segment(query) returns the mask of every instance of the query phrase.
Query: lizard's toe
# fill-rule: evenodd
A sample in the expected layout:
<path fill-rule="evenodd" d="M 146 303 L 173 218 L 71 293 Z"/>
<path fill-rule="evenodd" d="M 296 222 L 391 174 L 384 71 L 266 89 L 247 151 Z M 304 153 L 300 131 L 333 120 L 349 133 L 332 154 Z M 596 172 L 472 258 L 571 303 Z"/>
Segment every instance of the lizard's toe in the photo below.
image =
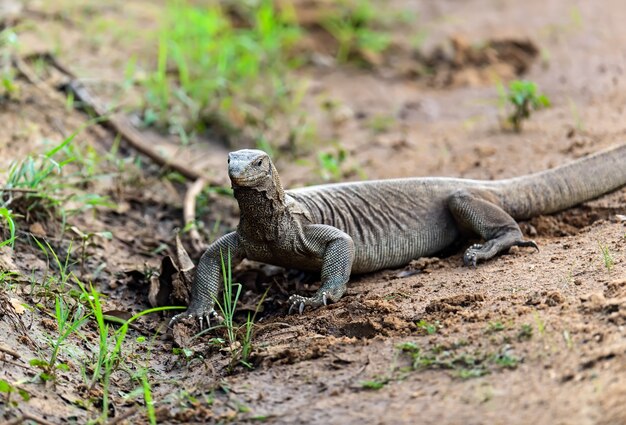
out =
<path fill-rule="evenodd" d="M 302 314 L 306 306 L 310 307 L 315 308 L 319 307 L 323 305 L 327 305 L 328 300 L 327 295 L 324 291 L 320 294 L 317 294 L 313 297 L 305 297 L 298 295 L 292 295 L 288 300 L 289 307 L 288 314 L 291 314 L 297 307 L 297 311 Z"/>
<path fill-rule="evenodd" d="M 202 330 L 205 328 L 203 327 L 205 320 L 206 322 L 207 328 L 210 328 L 210 319 L 209 315 L 205 314 L 202 314 L 198 316 L 199 327 L 201 331 Z"/>
<path fill-rule="evenodd" d="M 530 247 L 535 248 L 538 252 L 539 250 L 539 248 L 537 244 L 532 240 L 519 240 L 514 244 L 520 247 Z"/>
<path fill-rule="evenodd" d="M 477 262 L 487 260 L 502 252 L 506 251 L 513 246 L 526 247 L 531 247 L 539 250 L 537 244 L 531 240 L 525 240 L 520 237 L 506 237 L 502 238 L 489 240 L 483 244 L 472 244 L 465 252 L 463 259 L 465 266 L 471 266 L 476 267 Z"/>
<path fill-rule="evenodd" d="M 218 318 L 219 316 L 217 312 L 213 308 L 207 309 L 199 309 L 189 308 L 188 310 L 182 313 L 176 315 L 171 319 L 169 323 L 169 327 L 172 328 L 176 324 L 189 319 L 197 319 L 201 331 L 204 327 L 205 322 L 208 329 L 210 327 L 211 319 Z"/>
<path fill-rule="evenodd" d="M 211 328 L 211 321 L 216 319 L 219 324 L 222 319 L 217 312 L 213 309 L 212 309 L 208 311 L 205 311 L 201 314 L 197 316 L 198 318 L 200 330 L 203 330 L 203 324 L 205 321 L 206 325 L 206 328 L 209 329 Z"/>
<path fill-rule="evenodd" d="M 173 328 L 174 325 L 181 322 L 181 321 L 192 317 L 193 316 L 189 315 L 185 312 L 184 313 L 180 313 L 173 316 L 170 320 L 168 324 L 168 328 Z"/>
<path fill-rule="evenodd" d="M 297 308 L 297 312 L 298 311 L 300 315 L 303 312 L 307 298 L 297 295 L 293 295 L 289 298 L 288 302 L 289 306 L 288 314 L 292 314 L 292 311 Z"/>
<path fill-rule="evenodd" d="M 463 258 L 464 265 L 468 267 L 472 265 L 475 269 L 477 265 L 478 254 L 483 247 L 483 245 L 479 244 L 472 244 L 465 252 Z"/>

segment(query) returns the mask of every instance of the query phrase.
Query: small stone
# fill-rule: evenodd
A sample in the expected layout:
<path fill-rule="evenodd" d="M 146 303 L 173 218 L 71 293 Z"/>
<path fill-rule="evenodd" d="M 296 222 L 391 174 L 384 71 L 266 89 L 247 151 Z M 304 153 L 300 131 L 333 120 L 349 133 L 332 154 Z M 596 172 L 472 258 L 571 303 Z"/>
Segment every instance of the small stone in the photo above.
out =
<path fill-rule="evenodd" d="M 29 227 L 29 231 L 35 236 L 45 237 L 46 235 L 46 231 L 42 224 L 38 222 L 34 222 L 36 223 L 32 223 Z"/>
<path fill-rule="evenodd" d="M 545 301 L 547 305 L 553 307 L 560 304 L 563 304 L 565 301 L 564 297 L 557 291 L 553 291 L 548 294 Z"/>

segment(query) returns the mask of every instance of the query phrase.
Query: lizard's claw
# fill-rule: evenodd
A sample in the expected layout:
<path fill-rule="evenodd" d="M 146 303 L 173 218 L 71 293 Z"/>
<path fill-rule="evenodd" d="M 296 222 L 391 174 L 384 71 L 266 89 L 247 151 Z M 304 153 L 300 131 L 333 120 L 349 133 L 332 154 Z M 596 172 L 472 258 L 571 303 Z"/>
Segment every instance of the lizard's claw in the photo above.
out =
<path fill-rule="evenodd" d="M 176 315 L 171 319 L 169 323 L 169 327 L 172 328 L 175 324 L 187 319 L 197 318 L 199 324 L 200 330 L 203 330 L 205 322 L 208 329 L 210 327 L 211 319 L 219 317 L 217 313 L 213 308 L 207 309 L 195 309 L 191 308 L 186 311 L 182 313 Z"/>
<path fill-rule="evenodd" d="M 305 298 L 300 296 L 294 295 L 289 298 L 288 303 L 290 304 L 288 312 L 288 314 L 292 314 L 293 309 L 297 306 L 298 306 L 298 310 L 301 315 L 304 309 L 304 302 Z"/>
<path fill-rule="evenodd" d="M 293 295 L 289 298 L 288 303 L 290 305 L 289 309 L 288 314 L 291 314 L 296 307 L 300 315 L 303 313 L 305 307 L 308 306 L 314 308 L 319 307 L 323 305 L 327 305 L 329 298 L 326 292 L 316 294 L 312 297 L 305 297 L 298 295 Z"/>

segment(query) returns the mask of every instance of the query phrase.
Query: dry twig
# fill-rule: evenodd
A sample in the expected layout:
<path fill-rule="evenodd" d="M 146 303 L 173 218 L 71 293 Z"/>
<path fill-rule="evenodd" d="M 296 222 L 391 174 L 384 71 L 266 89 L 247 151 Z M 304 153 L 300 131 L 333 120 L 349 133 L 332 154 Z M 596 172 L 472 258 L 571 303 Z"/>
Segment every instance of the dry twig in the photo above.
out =
<path fill-rule="evenodd" d="M 0 352 L 2 352 L 12 356 L 13 358 L 18 359 L 21 357 L 20 354 L 7 347 L 0 345 Z"/>
<path fill-rule="evenodd" d="M 36 416 L 29 413 L 24 413 L 18 417 L 6 422 L 2 425 L 17 425 L 21 424 L 26 421 L 32 421 L 42 425 L 54 425 L 53 423 L 45 419 Z"/>
<path fill-rule="evenodd" d="M 134 407 L 127 410 L 127 411 L 120 415 L 113 418 L 107 422 L 107 425 L 115 425 L 131 417 L 138 412 L 138 407 Z"/>
<path fill-rule="evenodd" d="M 184 198 L 183 209 L 183 213 L 185 225 L 185 228 L 189 228 L 189 235 L 191 239 L 192 248 L 197 252 L 202 252 L 206 247 L 206 246 L 195 224 L 196 212 L 195 214 L 196 206 L 196 198 L 202 191 L 206 183 L 205 179 L 199 179 L 192 183 L 188 188 Z"/>
<path fill-rule="evenodd" d="M 0 188 L 0 193 L 4 192 L 17 193 L 37 193 L 39 192 L 35 189 L 23 188 Z"/>
<path fill-rule="evenodd" d="M 19 363 L 8 359 L 3 355 L 4 356 L 0 357 L 0 363 L 5 363 L 13 365 L 17 367 L 24 368 L 22 369 L 32 370 L 29 366 L 22 364 Z"/>

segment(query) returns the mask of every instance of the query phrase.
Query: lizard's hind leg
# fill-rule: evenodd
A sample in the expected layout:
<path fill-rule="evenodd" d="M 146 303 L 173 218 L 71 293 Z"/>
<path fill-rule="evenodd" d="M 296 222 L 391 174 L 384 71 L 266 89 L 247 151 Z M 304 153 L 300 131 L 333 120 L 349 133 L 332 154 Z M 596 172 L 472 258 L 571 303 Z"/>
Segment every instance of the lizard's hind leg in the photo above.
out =
<path fill-rule="evenodd" d="M 471 245 L 466 251 L 463 258 L 465 266 L 471 265 L 476 266 L 477 262 L 489 259 L 513 246 L 533 247 L 538 249 L 536 242 L 529 240 L 524 240 L 520 228 L 514 219 L 498 205 L 495 196 L 481 191 L 459 190 L 452 194 L 448 200 L 448 206 L 456 221 L 461 228 L 470 230 L 478 234 L 486 241 L 482 244 Z"/>

